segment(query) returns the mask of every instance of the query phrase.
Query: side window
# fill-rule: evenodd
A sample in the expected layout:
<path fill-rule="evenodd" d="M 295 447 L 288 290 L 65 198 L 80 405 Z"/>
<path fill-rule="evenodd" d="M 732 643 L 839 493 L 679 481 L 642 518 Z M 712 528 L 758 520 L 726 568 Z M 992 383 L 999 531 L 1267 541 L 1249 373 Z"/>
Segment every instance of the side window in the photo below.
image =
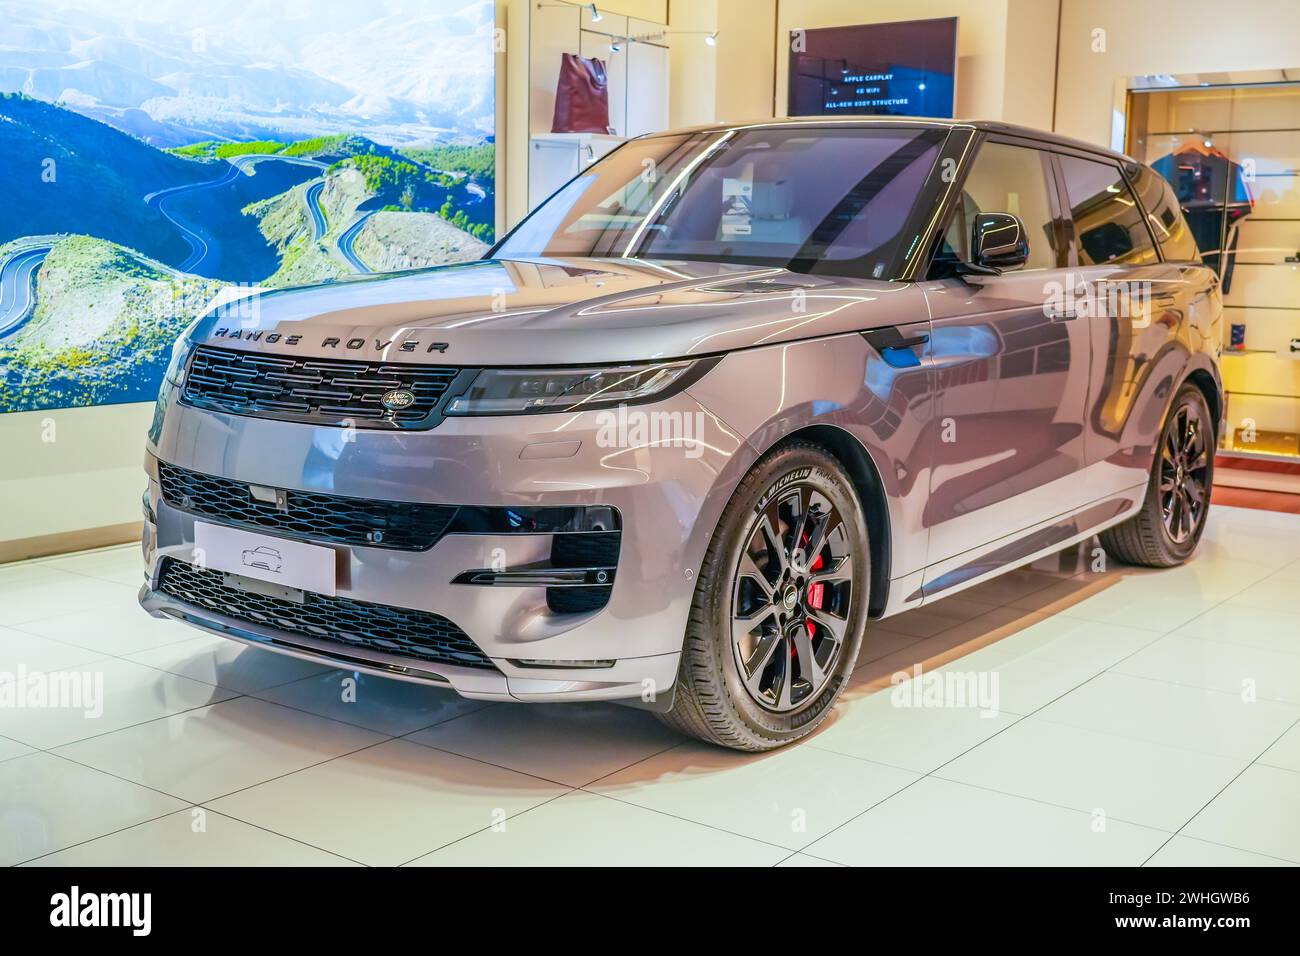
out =
<path fill-rule="evenodd" d="M 1167 261 L 1201 261 L 1195 238 L 1183 215 L 1176 195 L 1171 185 L 1164 178 L 1148 167 L 1135 164 L 1129 167 L 1140 200 L 1146 212 L 1148 223 Z"/>
<path fill-rule="evenodd" d="M 987 141 L 981 146 L 964 184 L 959 203 L 947 226 L 935 260 L 937 271 L 942 273 L 944 261 L 969 261 L 971 233 L 974 217 L 980 212 L 1003 212 L 1018 216 L 1024 224 L 1029 245 L 1029 257 L 1023 269 L 1052 269 L 1066 265 L 1063 250 L 1059 249 L 1049 191 L 1049 170 L 1046 154 L 1036 149 Z"/>
<path fill-rule="evenodd" d="M 1158 261 L 1155 245 L 1131 191 L 1117 165 L 1061 154 L 1058 158 L 1064 175 L 1081 266 L 1117 263 L 1136 265 Z"/>

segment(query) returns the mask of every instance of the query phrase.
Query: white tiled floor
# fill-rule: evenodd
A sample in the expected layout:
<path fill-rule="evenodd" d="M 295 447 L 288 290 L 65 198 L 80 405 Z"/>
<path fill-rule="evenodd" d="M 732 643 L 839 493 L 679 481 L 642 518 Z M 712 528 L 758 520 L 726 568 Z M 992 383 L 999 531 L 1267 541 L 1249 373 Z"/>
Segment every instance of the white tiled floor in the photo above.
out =
<path fill-rule="evenodd" d="M 824 727 L 804 744 L 761 757 L 735 754 L 678 738 L 640 711 L 602 705 L 486 705 L 415 685 L 361 677 L 354 702 L 344 698 L 341 672 L 250 649 L 145 615 L 134 605 L 140 558 L 132 546 L 0 568 L 0 672 L 68 670 L 103 675 L 104 713 L 91 719 L 78 710 L 0 707 L 0 864 L 171 864 L 410 865 L 722 863 L 752 865 L 947 864 L 1287 865 L 1300 863 L 1300 601 L 1300 517 L 1219 507 L 1193 562 L 1171 571 L 1092 567 L 1089 546 L 874 627 L 844 700 Z M 898 707 L 890 676 L 918 665 L 935 672 L 998 678 L 996 713 L 964 707 Z"/>

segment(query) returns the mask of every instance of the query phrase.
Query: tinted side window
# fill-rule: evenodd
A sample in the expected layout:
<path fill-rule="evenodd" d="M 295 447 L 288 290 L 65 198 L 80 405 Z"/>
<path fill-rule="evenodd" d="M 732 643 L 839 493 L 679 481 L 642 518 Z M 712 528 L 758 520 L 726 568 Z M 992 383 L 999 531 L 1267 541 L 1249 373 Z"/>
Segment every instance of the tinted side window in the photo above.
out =
<path fill-rule="evenodd" d="M 1183 215 L 1176 195 L 1172 187 L 1164 178 L 1146 166 L 1134 165 L 1129 167 L 1138 194 L 1147 215 L 1148 223 L 1167 261 L 1201 261 L 1195 238 Z"/>
<path fill-rule="evenodd" d="M 1117 165 L 1061 154 L 1060 159 L 1072 214 L 1080 264 L 1087 266 L 1113 263 L 1138 264 L 1158 261 L 1155 246 L 1131 191 Z"/>
<path fill-rule="evenodd" d="M 987 141 L 980 149 L 964 184 L 959 204 L 947 226 L 942 244 L 936 256 L 936 267 L 946 260 L 970 261 L 970 241 L 974 217 L 981 212 L 1005 212 L 1018 216 L 1024 224 L 1029 243 L 1029 257 L 1023 269 L 1052 269 L 1066 265 L 1063 250 L 1058 249 L 1057 235 L 1049 192 L 1049 171 L 1045 154 L 1035 149 Z"/>

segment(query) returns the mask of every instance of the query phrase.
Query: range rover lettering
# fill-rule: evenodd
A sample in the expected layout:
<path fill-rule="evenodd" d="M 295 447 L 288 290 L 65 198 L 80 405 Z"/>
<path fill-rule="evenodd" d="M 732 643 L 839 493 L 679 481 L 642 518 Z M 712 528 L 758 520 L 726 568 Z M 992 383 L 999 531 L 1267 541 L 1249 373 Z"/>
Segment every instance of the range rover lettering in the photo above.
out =
<path fill-rule="evenodd" d="M 144 608 L 273 651 L 500 701 L 621 701 L 652 709 L 678 730 L 732 748 L 764 751 L 810 734 L 831 711 L 877 621 L 931 603 L 1096 535 L 1116 560 L 1163 568 L 1188 559 L 1205 526 L 1224 403 L 1217 364 L 1223 311 L 1217 276 L 1202 263 L 1171 188 L 1152 171 L 1123 156 L 1048 133 L 993 123 L 896 118 L 786 121 L 695 128 L 632 139 L 559 189 L 479 261 L 260 295 L 255 309 L 201 315 L 177 344 L 148 437 Z M 195 546 L 218 525 L 232 556 Z M 283 552 L 282 574 L 239 556 Z"/>

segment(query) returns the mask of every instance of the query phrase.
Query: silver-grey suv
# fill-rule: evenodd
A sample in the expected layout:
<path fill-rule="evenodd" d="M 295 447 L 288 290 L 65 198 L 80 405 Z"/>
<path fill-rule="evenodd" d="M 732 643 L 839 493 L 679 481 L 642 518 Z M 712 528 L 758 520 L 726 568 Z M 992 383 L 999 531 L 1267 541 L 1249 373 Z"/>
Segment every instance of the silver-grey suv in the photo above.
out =
<path fill-rule="evenodd" d="M 1046 133 L 996 124 L 896 119 L 788 121 L 692 129 L 633 139 L 556 192 L 479 262 L 262 295 L 203 315 L 178 344 L 148 440 L 144 607 L 240 641 L 354 670 L 445 686 L 469 697 L 511 701 L 616 700 L 651 706 L 682 731 L 738 749 L 763 750 L 806 736 L 831 710 L 875 621 L 939 599 L 1100 532 L 1106 549 L 1124 561 L 1167 567 L 1190 556 L 1205 525 L 1223 399 L 1218 370 L 1222 308 L 1216 275 L 1202 264 L 1172 192 L 1153 172 L 1122 156 Z"/>

